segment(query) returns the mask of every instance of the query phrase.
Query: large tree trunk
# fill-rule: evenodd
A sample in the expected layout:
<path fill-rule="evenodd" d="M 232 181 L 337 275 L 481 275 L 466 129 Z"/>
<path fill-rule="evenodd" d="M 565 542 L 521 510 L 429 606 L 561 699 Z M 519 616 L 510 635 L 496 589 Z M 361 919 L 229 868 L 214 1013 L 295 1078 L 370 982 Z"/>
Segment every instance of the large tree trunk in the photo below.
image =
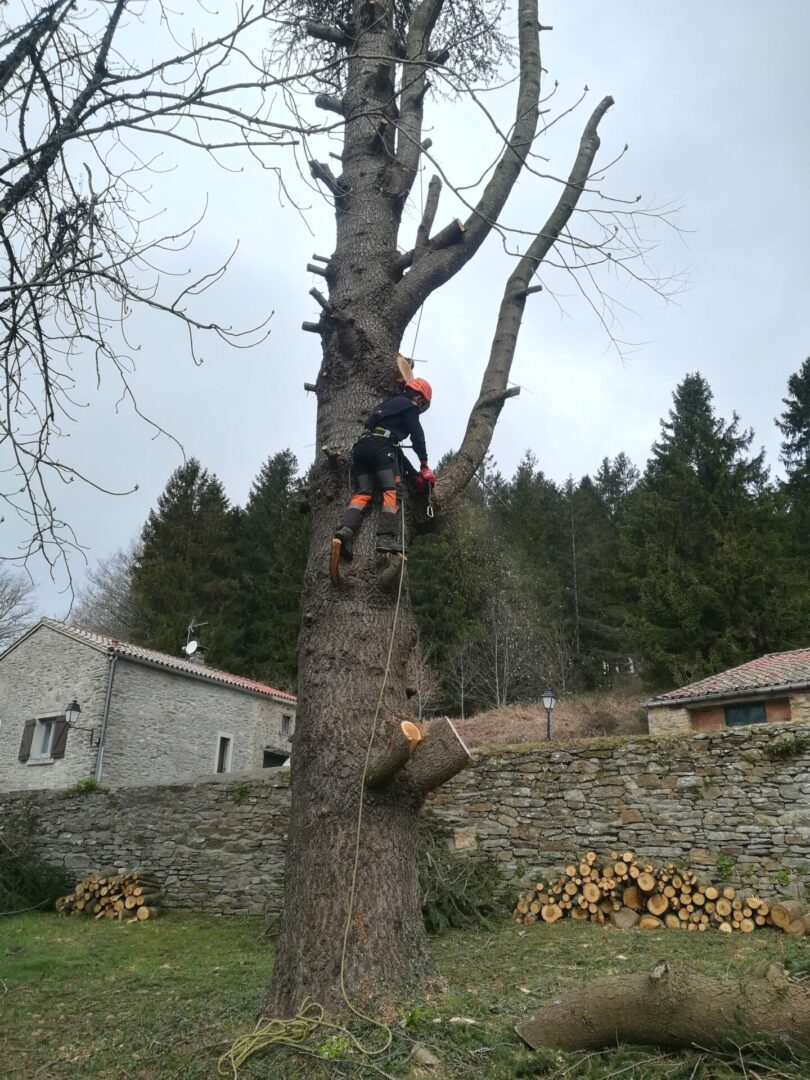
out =
<path fill-rule="evenodd" d="M 393 54 L 391 18 L 375 21 L 360 39 L 351 58 L 343 104 L 346 123 L 341 175 L 336 199 L 337 245 L 328 269 L 329 307 L 320 320 L 324 359 L 318 378 L 317 447 L 331 449 L 315 461 L 312 489 L 313 536 L 304 585 L 299 667 L 299 708 L 292 748 L 292 808 L 282 926 L 268 1010 L 273 1015 L 293 1015 L 307 995 L 331 1008 L 342 1006 L 341 962 L 352 884 L 361 783 L 376 705 L 383 681 L 398 595 L 398 575 L 385 572 L 399 557 L 374 554 L 378 507 L 369 514 L 355 546 L 355 558 L 341 588 L 331 586 L 327 571 L 329 542 L 349 497 L 349 448 L 361 432 L 363 420 L 379 400 L 396 392 L 395 360 L 402 330 L 381 317 L 394 277 L 399 207 L 385 192 L 391 188 L 391 136 L 374 151 L 375 115 L 383 116 L 394 100 L 394 66 L 380 63 L 379 57 Z M 417 818 L 423 795 L 402 771 L 384 790 L 366 791 L 354 898 L 345 955 L 344 986 L 352 1001 L 361 1005 L 384 988 L 391 996 L 426 975 L 427 959 L 417 880 Z M 406 663 L 416 637 L 406 588 L 402 593 L 387 682 L 380 713 L 378 746 L 387 744 L 407 708 Z"/>
<path fill-rule="evenodd" d="M 317 380 L 317 456 L 311 479 L 312 540 L 303 591 L 303 620 L 299 656 L 299 709 L 292 749 L 292 810 L 286 873 L 285 901 L 268 1011 L 280 1017 L 296 1013 L 306 995 L 332 1009 L 385 995 L 390 1001 L 425 976 L 427 959 L 417 882 L 417 817 L 425 795 L 466 765 L 470 757 L 451 725 L 438 724 L 413 748 L 413 757 L 391 775 L 391 754 L 407 704 L 406 671 L 416 632 L 405 588 L 399 593 L 396 557 L 374 554 L 377 507 L 362 528 L 351 567 L 339 589 L 329 584 L 328 545 L 349 496 L 349 451 L 372 407 L 395 391 L 395 358 L 407 324 L 430 294 L 460 270 L 485 241 L 524 165 L 536 132 L 540 78 L 537 0 L 518 0 L 520 74 L 514 123 L 480 199 L 465 223 L 453 223 L 431 236 L 441 184 L 433 177 L 412 252 L 398 252 L 399 221 L 421 161 L 423 104 L 429 68 L 444 61 L 430 52 L 430 40 L 443 0 L 422 0 L 410 6 L 406 41 L 395 40 L 390 0 L 354 0 L 351 25 L 308 27 L 308 33 L 346 49 L 345 89 L 340 99 L 320 94 L 315 103 L 343 118 L 342 173 L 335 178 L 326 162 L 309 162 L 313 177 L 326 188 L 335 205 L 336 249 L 323 270 L 329 296 L 310 290 L 321 309 L 319 321 L 304 326 L 320 335 L 323 357 Z M 600 142 L 595 128 L 612 100 L 606 97 L 587 123 L 574 168 L 551 215 L 508 279 L 482 387 L 456 460 L 439 478 L 436 501 L 444 513 L 458 499 L 486 453 L 503 403 L 518 391 L 508 387 L 509 371 L 531 276 L 572 216 Z M 361 834 L 355 859 L 358 814 L 367 760 L 374 783 L 365 793 Z M 367 755 L 382 682 L 386 681 L 372 753 Z"/>

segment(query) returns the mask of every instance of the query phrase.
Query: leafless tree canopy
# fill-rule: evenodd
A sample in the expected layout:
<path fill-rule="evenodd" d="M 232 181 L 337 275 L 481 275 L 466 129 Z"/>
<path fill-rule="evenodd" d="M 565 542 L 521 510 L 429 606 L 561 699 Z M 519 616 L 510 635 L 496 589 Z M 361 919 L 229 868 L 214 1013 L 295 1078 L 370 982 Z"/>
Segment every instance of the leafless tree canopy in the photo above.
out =
<path fill-rule="evenodd" d="M 136 606 L 132 593 L 132 571 L 134 562 L 139 552 L 139 544 L 135 541 L 127 548 L 118 550 L 107 558 L 101 559 L 88 574 L 76 597 L 76 602 L 71 614 L 71 622 L 94 632 L 122 639 L 131 638 L 133 628 L 136 624 Z"/>
<path fill-rule="evenodd" d="M 473 78 L 478 84 L 488 82 L 498 74 L 504 60 L 514 55 L 514 45 L 499 27 L 506 5 L 505 0 L 446 0 L 424 32 L 425 43 L 430 43 L 429 62 L 438 64 L 446 62 L 451 55 L 454 69 L 464 78 Z M 343 85 L 345 73 L 344 63 L 346 42 L 362 31 L 353 14 L 356 6 L 351 0 L 305 0 L 297 5 L 280 5 L 280 29 L 277 40 L 278 47 L 291 47 L 290 54 L 298 68 L 310 66 L 313 55 L 318 58 L 317 80 L 337 90 Z M 399 0 L 392 6 L 397 54 L 403 60 L 407 54 L 407 43 L 415 11 L 421 6 L 413 0 Z M 330 28 L 332 32 L 313 38 L 310 31 L 313 25 Z"/>
<path fill-rule="evenodd" d="M 237 150 L 272 168 L 268 154 L 293 141 L 288 128 L 271 124 L 269 99 L 263 94 L 272 81 L 264 67 L 261 48 L 249 57 L 242 42 L 253 33 L 266 33 L 265 17 L 270 6 L 234 4 L 222 12 L 215 37 L 201 41 L 187 23 L 185 43 L 174 30 L 179 18 L 159 0 L 56 0 L 48 4 L 29 2 L 0 8 L 0 107 L 4 122 L 0 171 L 0 360 L 3 399 L 0 423 L 0 504 L 25 520 L 29 538 L 19 555 L 40 551 L 53 563 L 73 540 L 70 525 L 56 517 L 52 487 L 81 477 L 61 453 L 60 438 L 76 421 L 83 404 L 82 388 L 88 379 L 117 378 L 122 400 L 138 411 L 131 385 L 133 347 L 123 325 L 136 307 L 147 305 L 184 323 L 193 357 L 198 333 L 209 331 L 238 346 L 262 339 L 263 331 L 239 332 L 203 317 L 196 298 L 222 275 L 223 267 L 169 290 L 165 277 L 173 254 L 191 243 L 193 221 L 161 233 L 155 221 L 161 208 L 148 205 L 149 172 L 160 149 L 179 144 L 200 148 L 217 158 Z M 148 28 L 160 27 L 158 57 L 145 53 Z"/>
<path fill-rule="evenodd" d="M 34 598 L 34 588 L 29 578 L 23 572 L 15 572 L 5 566 L 0 565 L 0 650 L 8 646 L 34 621 L 36 609 Z"/>

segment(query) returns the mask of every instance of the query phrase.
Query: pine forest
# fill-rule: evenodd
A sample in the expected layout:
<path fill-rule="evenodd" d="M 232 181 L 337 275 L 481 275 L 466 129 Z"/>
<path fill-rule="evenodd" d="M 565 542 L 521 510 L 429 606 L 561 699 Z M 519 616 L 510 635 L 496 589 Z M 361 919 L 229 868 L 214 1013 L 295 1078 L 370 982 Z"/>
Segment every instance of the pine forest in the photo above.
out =
<path fill-rule="evenodd" d="M 510 478 L 489 458 L 450 523 L 414 543 L 407 562 L 420 639 L 408 691 L 420 716 L 441 711 L 462 717 L 507 704 L 536 701 L 546 684 L 564 693 L 636 684 L 647 690 L 665 690 L 769 652 L 806 646 L 810 609 L 810 357 L 789 380 L 776 423 L 782 435 L 780 477 L 774 478 L 739 416 L 718 417 L 709 384 L 698 372 L 680 382 L 646 463 L 636 465 L 623 453 L 602 459 L 591 474 L 560 483 L 545 476 L 529 448 Z M 280 450 L 261 465 L 244 508 L 232 505 L 220 481 L 193 457 L 174 472 L 133 545 L 95 567 L 80 594 L 75 619 L 87 627 L 177 654 L 190 621 L 204 622 L 207 663 L 286 689 L 295 690 L 301 587 L 309 538 L 308 479 L 290 450 Z"/>

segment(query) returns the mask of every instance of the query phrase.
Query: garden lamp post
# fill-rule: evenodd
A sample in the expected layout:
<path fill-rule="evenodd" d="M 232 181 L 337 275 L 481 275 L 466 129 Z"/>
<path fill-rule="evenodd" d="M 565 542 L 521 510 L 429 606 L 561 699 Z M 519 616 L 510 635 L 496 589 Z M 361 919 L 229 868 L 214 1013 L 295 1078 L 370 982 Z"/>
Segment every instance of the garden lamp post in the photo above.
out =
<path fill-rule="evenodd" d="M 552 689 L 546 689 L 542 695 L 542 701 L 546 712 L 547 722 L 547 741 L 551 740 L 551 714 L 557 702 L 557 695 Z"/>

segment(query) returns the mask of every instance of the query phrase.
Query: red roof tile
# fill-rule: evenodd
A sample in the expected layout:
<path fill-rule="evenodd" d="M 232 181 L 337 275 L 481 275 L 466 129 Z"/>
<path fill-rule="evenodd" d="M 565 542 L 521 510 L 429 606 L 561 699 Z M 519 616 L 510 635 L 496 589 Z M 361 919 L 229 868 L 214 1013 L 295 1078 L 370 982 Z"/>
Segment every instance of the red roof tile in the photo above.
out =
<path fill-rule="evenodd" d="M 810 648 L 770 654 L 658 696 L 645 703 L 649 707 L 672 703 L 738 695 L 752 691 L 783 690 L 810 687 Z"/>
<path fill-rule="evenodd" d="M 113 651 L 124 658 L 169 670 L 270 697 L 293 704 L 297 702 L 296 697 L 261 683 L 208 666 L 199 664 L 155 650 L 149 649 L 102 635 L 49 618 L 43 618 L 38 625 L 44 625 L 102 651 Z"/>

